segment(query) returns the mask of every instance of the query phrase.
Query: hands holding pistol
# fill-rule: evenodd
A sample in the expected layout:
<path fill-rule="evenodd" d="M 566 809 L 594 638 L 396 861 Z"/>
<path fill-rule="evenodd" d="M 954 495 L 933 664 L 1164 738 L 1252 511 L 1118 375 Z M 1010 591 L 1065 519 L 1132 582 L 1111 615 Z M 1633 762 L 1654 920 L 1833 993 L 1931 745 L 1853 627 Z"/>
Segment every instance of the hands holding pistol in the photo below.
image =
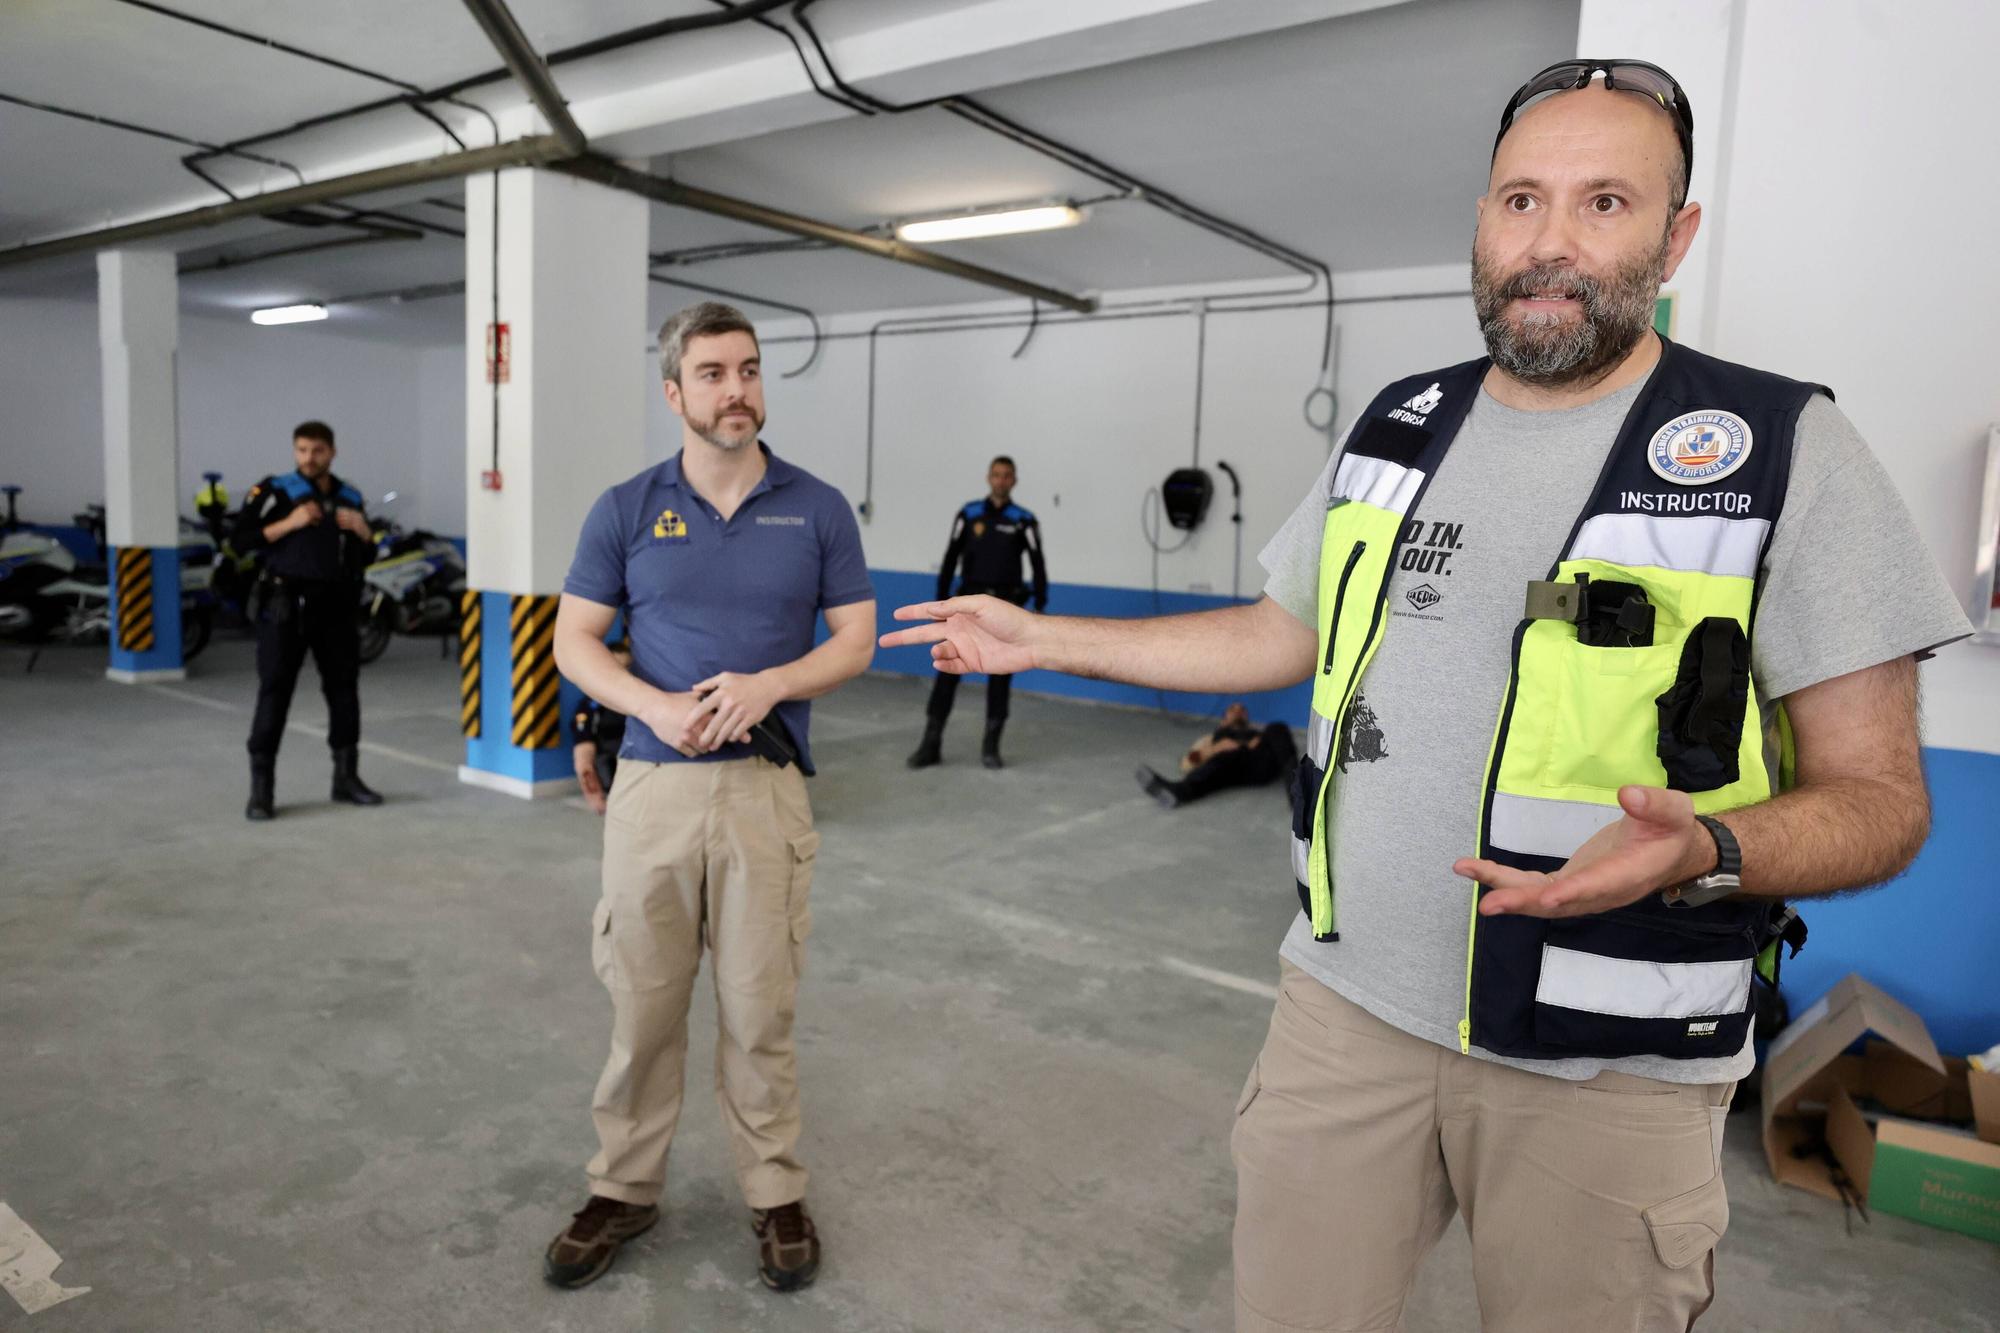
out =
<path fill-rule="evenodd" d="M 728 744 L 750 741 L 750 729 L 760 722 L 784 699 L 780 688 L 766 672 L 745 674 L 722 672 L 696 684 L 691 691 L 663 693 L 652 707 L 640 715 L 643 722 L 664 742 L 689 757 L 710 753 Z"/>

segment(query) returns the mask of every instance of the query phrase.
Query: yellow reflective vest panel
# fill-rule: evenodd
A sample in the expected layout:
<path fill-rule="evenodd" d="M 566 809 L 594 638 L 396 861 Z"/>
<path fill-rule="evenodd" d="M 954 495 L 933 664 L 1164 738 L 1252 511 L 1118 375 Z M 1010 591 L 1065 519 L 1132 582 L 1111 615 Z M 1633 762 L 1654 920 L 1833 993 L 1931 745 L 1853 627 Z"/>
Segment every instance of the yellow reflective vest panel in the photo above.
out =
<path fill-rule="evenodd" d="M 1633 783 L 1687 790 L 1702 814 L 1763 801 L 1789 783 L 1789 730 L 1777 705 L 1760 706 L 1751 670 L 1750 637 L 1766 549 L 1783 503 L 1798 412 L 1819 387 L 1733 365 L 1669 343 L 1617 435 L 1595 487 L 1541 583 L 1526 590 L 1507 681 L 1461 683 L 1501 697 L 1480 809 L 1466 813 L 1480 855 L 1525 870 L 1555 871 L 1590 835 L 1618 819 L 1617 788 Z M 1748 1033 L 1754 960 L 1771 950 L 1785 910 L 1773 900 L 1730 900 L 1696 908 L 1669 907 L 1655 895 L 1611 913 L 1559 920 L 1477 915 L 1478 887 L 1469 895 L 1466 997 L 1459 1044 L 1521 1059 L 1658 1055 L 1699 1059 L 1735 1054 Z M 1350 434 L 1330 485 L 1319 567 L 1318 645 L 1306 750 L 1293 783 L 1293 874 L 1316 940 L 1339 941 L 1331 812 L 1342 741 L 1363 677 L 1389 623 L 1384 607 L 1391 573 L 1430 479 L 1439 471 L 1490 366 L 1484 359 L 1397 382 L 1378 395 Z M 1440 844 L 1446 860 L 1463 848 Z"/>

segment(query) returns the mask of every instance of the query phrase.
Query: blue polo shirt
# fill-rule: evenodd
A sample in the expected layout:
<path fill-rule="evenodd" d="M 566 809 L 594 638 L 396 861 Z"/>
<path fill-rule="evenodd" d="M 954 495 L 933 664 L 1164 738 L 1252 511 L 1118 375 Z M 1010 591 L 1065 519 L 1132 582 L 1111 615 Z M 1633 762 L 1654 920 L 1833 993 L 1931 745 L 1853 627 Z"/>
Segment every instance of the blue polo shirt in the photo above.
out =
<path fill-rule="evenodd" d="M 767 472 L 727 522 L 685 481 L 679 454 L 602 494 L 585 521 L 563 592 L 624 611 L 632 646 L 634 675 L 658 688 L 676 693 L 720 672 L 752 673 L 798 659 L 813 649 L 819 611 L 874 599 L 854 514 L 840 491 L 774 455 L 762 442 Z M 751 754 L 749 745 L 731 745 L 693 761 L 658 738 L 637 718 L 630 719 L 620 756 L 662 763 L 735 759 Z M 807 701 L 786 701 L 776 708 L 810 764 Z"/>

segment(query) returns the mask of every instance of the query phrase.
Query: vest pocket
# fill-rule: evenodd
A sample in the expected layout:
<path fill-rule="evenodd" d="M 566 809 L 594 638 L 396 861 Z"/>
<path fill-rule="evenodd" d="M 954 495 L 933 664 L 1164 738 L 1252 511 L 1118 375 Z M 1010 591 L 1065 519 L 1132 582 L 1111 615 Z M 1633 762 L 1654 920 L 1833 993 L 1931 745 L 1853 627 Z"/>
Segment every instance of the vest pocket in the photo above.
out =
<path fill-rule="evenodd" d="M 1710 617 L 1699 622 L 1685 640 L 1674 685 L 1658 696 L 1658 756 L 1672 788 L 1689 792 L 1709 791 L 1729 785 L 1740 778 L 1739 754 L 1748 701 L 1750 667 L 1748 640 L 1737 621 L 1729 617 Z"/>
<path fill-rule="evenodd" d="M 1579 643 L 1571 626 L 1543 621 L 1532 628 L 1523 643 L 1518 694 L 1503 763 L 1502 788 L 1566 799 L 1604 799 L 1628 782 L 1663 785 L 1660 775 L 1647 773 L 1658 745 L 1657 701 L 1663 686 L 1671 681 L 1680 650 L 1672 643 L 1633 647 L 1604 647 Z"/>
<path fill-rule="evenodd" d="M 1593 916 L 1555 919 L 1547 922 L 1533 1007 L 1535 1040 L 1554 1054 L 1612 1058 L 1646 1053 L 1681 1058 L 1729 1057 L 1741 1050 L 1752 1016 L 1750 993 L 1755 946 L 1751 925 L 1740 909 L 1725 904 L 1723 912 L 1690 920 L 1637 908 Z"/>

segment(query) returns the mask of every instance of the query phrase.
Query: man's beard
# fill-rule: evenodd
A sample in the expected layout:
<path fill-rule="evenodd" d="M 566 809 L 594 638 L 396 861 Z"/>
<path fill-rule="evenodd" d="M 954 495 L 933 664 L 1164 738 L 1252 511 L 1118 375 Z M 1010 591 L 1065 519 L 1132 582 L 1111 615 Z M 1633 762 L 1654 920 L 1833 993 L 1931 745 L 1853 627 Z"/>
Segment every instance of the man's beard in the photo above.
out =
<path fill-rule="evenodd" d="M 1537 266 L 1502 279 L 1483 260 L 1474 244 L 1472 281 L 1476 313 L 1489 354 L 1494 363 L 1514 379 L 1538 387 L 1550 388 L 1592 383 L 1620 360 L 1652 325 L 1656 298 L 1664 273 L 1668 239 L 1663 235 L 1657 249 L 1621 264 L 1600 280 L 1572 266 Z M 1505 312 L 1510 300 L 1558 290 L 1581 302 L 1582 319 L 1531 317 L 1516 323 Z"/>
<path fill-rule="evenodd" d="M 763 414 L 744 404 L 727 410 L 748 412 L 753 425 L 748 434 L 736 438 L 723 434 L 720 428 L 725 414 L 721 411 L 705 421 L 691 416 L 687 418 L 688 425 L 699 437 L 719 449 L 726 451 L 735 451 L 755 442 L 764 421 Z"/>

